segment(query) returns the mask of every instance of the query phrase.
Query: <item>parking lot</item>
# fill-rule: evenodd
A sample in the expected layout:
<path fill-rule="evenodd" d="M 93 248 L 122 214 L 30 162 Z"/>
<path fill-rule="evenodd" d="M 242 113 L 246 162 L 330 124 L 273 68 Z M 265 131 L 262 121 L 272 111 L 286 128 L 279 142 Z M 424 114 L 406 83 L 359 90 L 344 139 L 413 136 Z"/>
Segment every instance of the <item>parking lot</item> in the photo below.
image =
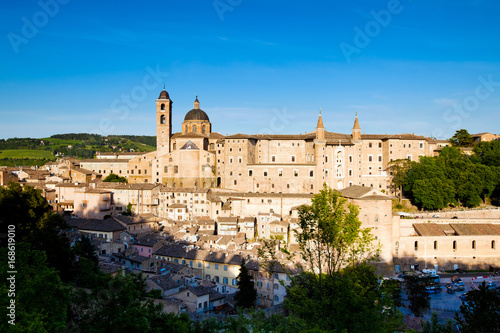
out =
<path fill-rule="evenodd" d="M 474 279 L 474 283 L 477 287 L 482 281 L 494 281 L 497 285 L 500 285 L 500 277 L 496 276 L 495 277 L 479 278 L 476 276 L 461 276 L 462 281 L 464 282 L 465 290 L 461 291 L 457 291 L 451 295 L 447 291 L 446 284 L 451 281 L 451 277 L 441 278 L 440 286 L 442 291 L 434 294 L 430 294 L 431 302 L 431 310 L 423 317 L 430 317 L 431 311 L 437 311 L 441 320 L 446 319 L 452 319 L 455 312 L 459 311 L 462 303 L 460 296 L 469 291 L 473 290 L 471 280 Z M 410 314 L 409 310 L 407 314 Z"/>

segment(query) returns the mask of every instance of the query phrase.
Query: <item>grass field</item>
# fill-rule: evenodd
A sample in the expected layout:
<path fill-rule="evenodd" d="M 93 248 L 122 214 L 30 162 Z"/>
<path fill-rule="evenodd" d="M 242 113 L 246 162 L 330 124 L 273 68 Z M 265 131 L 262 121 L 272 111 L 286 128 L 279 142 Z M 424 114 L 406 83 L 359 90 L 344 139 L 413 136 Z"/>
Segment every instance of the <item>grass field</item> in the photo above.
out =
<path fill-rule="evenodd" d="M 25 158 L 34 159 L 53 159 L 55 158 L 52 152 L 44 150 L 1 150 L 0 153 L 0 159 L 10 158 L 13 159 L 21 159 Z"/>

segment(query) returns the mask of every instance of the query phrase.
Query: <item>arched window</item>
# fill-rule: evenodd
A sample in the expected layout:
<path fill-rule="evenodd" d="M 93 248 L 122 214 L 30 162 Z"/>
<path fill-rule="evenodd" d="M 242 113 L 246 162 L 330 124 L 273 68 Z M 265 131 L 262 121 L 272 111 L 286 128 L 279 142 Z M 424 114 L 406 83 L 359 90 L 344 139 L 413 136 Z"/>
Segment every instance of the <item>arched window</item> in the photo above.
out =
<path fill-rule="evenodd" d="M 415 251 L 419 250 L 418 249 L 418 241 L 415 241 L 414 248 L 415 246 Z"/>
<path fill-rule="evenodd" d="M 166 118 L 165 120 L 165 115 L 162 115 L 160 118 L 160 124 L 165 124 Z"/>
<path fill-rule="evenodd" d="M 311 170 L 310 173 L 310 177 L 313 177 L 314 172 Z"/>
<path fill-rule="evenodd" d="M 189 132 L 188 131 L 188 127 L 186 124 L 185 129 L 185 133 Z"/>
<path fill-rule="evenodd" d="M 436 241 L 434 241 L 434 250 L 437 250 L 438 248 L 438 242 Z"/>
<path fill-rule="evenodd" d="M 339 178 L 343 177 L 342 167 L 339 165 L 338 165 L 336 170 L 337 178 Z"/>
<path fill-rule="evenodd" d="M 453 241 L 453 250 L 455 251 L 457 247 L 456 241 Z"/>
<path fill-rule="evenodd" d="M 206 127 L 204 124 L 202 127 L 202 133 L 205 134 L 206 132 Z"/>
<path fill-rule="evenodd" d="M 491 249 L 495 249 L 495 240 L 492 240 L 491 243 Z"/>
<path fill-rule="evenodd" d="M 176 150 L 176 143 L 173 143 L 173 150 Z M 170 159 L 170 161 L 171 161 L 171 160 Z"/>
<path fill-rule="evenodd" d="M 338 153 L 337 151 L 336 162 L 339 163 L 343 163 L 343 153 L 344 152 L 340 151 Z"/>
<path fill-rule="evenodd" d="M 197 128 L 196 125 L 193 125 L 192 128 L 192 132 L 196 133 L 197 132 Z"/>
<path fill-rule="evenodd" d="M 472 249 L 476 249 L 476 242 L 474 239 L 472 242 Z"/>
<path fill-rule="evenodd" d="M 215 145 L 216 144 L 212 143 L 210 145 L 210 150 L 215 150 Z"/>
<path fill-rule="evenodd" d="M 161 106 L 161 110 L 165 110 L 165 104 L 162 103 Z"/>

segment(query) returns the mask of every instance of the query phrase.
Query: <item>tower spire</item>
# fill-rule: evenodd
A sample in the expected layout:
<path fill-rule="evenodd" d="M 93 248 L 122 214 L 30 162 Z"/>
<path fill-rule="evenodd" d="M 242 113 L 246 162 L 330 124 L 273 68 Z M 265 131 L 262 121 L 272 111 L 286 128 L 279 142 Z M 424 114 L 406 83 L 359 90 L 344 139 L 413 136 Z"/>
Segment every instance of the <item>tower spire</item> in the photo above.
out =
<path fill-rule="evenodd" d="M 324 127 L 321 114 L 321 109 L 320 107 L 318 122 L 316 128 L 324 128 Z"/>
<path fill-rule="evenodd" d="M 361 130 L 359 122 L 357 115 L 357 110 L 356 112 L 354 124 L 352 130 L 352 136 L 353 140 L 361 140 Z"/>

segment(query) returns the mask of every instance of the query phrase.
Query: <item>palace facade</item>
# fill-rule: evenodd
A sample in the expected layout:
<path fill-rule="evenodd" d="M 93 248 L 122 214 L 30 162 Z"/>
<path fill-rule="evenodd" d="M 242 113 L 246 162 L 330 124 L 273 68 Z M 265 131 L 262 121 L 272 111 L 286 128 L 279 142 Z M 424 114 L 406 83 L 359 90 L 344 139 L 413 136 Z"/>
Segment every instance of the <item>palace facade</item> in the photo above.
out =
<path fill-rule="evenodd" d="M 305 134 L 289 135 L 236 134 L 225 136 L 212 131 L 213 127 L 206 112 L 201 109 L 199 100 L 196 98 L 192 109 L 186 113 L 180 132 L 172 133 L 172 101 L 167 91 L 162 90 L 156 102 L 157 151 L 125 159 L 95 159 L 82 162 L 81 167 L 104 175 L 113 172 L 127 176 L 130 183 L 157 183 L 170 187 L 219 188 L 244 192 L 265 193 L 318 193 L 325 182 L 328 186 L 338 190 L 354 185 L 370 187 L 387 192 L 391 190 L 387 167 L 390 160 L 403 159 L 418 160 L 419 156 L 432 156 L 437 148 L 437 142 L 430 138 L 411 134 L 362 134 L 359 119 L 356 115 L 351 133 L 346 134 L 330 132 L 325 129 L 321 114 L 315 122 L 311 119 L 311 127 L 316 122 L 315 130 Z"/>

